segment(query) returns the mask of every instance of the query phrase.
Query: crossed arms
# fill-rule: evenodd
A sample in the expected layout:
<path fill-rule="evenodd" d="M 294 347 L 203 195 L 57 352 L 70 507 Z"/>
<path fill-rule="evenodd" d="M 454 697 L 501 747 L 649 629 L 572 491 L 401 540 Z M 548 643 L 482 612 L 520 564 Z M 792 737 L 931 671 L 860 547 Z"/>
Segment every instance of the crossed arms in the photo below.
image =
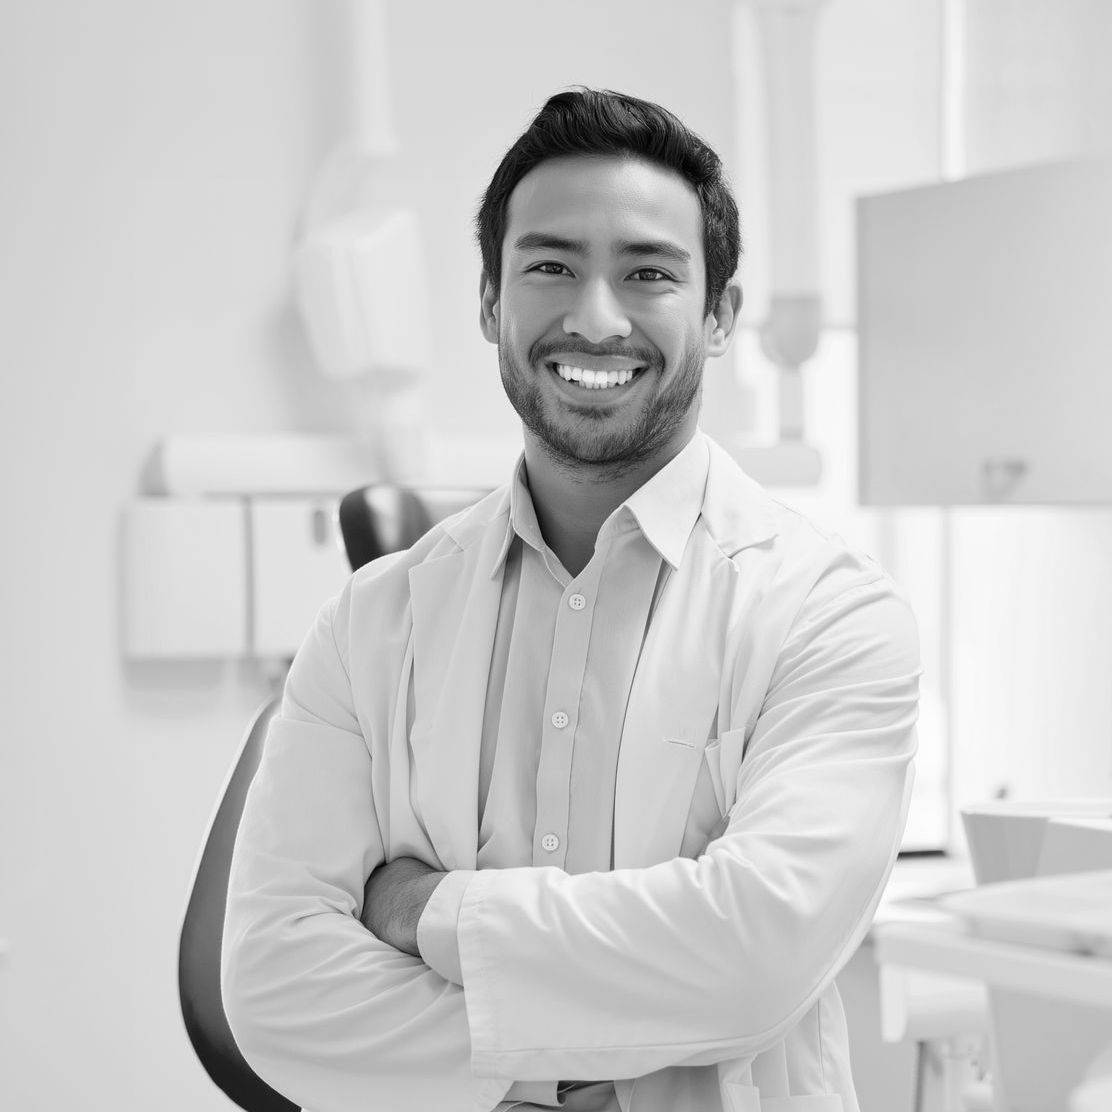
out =
<path fill-rule="evenodd" d="M 792 625 L 747 744 L 728 827 L 698 859 L 572 876 L 550 867 L 475 872 L 462 899 L 458 936 L 464 988 L 451 984 L 416 957 L 416 922 L 440 875 L 417 863 L 385 869 L 381 828 L 390 816 L 376 813 L 368 748 L 351 707 L 351 682 L 333 630 L 337 606 L 325 607 L 291 670 L 284 701 L 247 803 L 233 864 L 224 941 L 223 991 L 228 1018 L 244 1056 L 269 1083 L 316 1112 L 348 1112 L 371 1103 L 380 1110 L 493 1108 L 516 1079 L 637 1077 L 672 1065 L 704 1065 L 757 1053 L 783 1038 L 858 946 L 881 895 L 906 816 L 919 671 L 916 633 L 906 605 L 879 579 L 822 601 Z M 385 889 L 402 893 L 399 917 L 375 904 L 376 869 Z"/>

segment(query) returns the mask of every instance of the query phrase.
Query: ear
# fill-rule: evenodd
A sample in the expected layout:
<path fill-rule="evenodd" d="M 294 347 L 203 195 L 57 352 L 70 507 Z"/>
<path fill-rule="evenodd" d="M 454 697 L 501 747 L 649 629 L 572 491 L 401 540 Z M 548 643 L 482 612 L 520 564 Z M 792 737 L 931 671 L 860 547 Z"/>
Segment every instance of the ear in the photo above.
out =
<path fill-rule="evenodd" d="M 499 292 L 484 270 L 480 277 L 480 328 L 484 337 L 491 343 L 497 344 L 499 339 Z"/>
<path fill-rule="evenodd" d="M 720 356 L 728 350 L 734 334 L 743 300 L 743 292 L 740 284 L 736 279 L 729 282 L 713 311 L 707 318 L 711 329 L 707 344 L 707 356 Z"/>

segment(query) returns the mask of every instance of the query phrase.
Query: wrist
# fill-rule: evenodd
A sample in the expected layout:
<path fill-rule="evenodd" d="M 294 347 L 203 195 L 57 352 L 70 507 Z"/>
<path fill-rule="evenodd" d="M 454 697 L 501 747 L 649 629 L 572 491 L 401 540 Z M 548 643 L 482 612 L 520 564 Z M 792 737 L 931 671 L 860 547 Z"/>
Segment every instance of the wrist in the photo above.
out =
<path fill-rule="evenodd" d="M 365 926 L 382 941 L 399 950 L 414 956 L 420 956 L 416 935 L 418 922 L 431 895 L 446 873 L 432 868 L 417 859 L 400 858 L 377 868 L 369 879 L 366 887 L 362 920 Z"/>

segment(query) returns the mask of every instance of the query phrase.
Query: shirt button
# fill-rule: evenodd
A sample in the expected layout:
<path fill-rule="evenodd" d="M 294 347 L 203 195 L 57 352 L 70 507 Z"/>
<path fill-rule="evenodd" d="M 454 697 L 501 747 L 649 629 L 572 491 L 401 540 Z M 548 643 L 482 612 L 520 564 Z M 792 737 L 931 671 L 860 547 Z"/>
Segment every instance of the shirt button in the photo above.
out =
<path fill-rule="evenodd" d="M 570 720 L 568 715 L 562 711 L 556 711 L 551 717 L 551 721 L 554 726 L 559 729 L 562 729 L 567 726 Z"/>
<path fill-rule="evenodd" d="M 568 600 L 568 604 L 571 609 L 575 611 L 582 611 L 586 606 L 586 597 L 577 593 L 570 596 Z"/>
<path fill-rule="evenodd" d="M 552 833 L 544 835 L 541 842 L 543 849 L 549 852 L 554 852 L 559 848 L 560 842 L 558 837 Z"/>

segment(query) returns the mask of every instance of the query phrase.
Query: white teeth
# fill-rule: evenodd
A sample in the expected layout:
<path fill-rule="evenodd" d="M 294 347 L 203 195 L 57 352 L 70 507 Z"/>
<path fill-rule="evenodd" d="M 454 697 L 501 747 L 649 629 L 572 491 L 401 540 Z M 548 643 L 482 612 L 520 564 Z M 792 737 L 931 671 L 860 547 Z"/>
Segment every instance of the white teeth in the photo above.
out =
<path fill-rule="evenodd" d="M 574 381 L 589 389 L 603 389 L 627 383 L 634 377 L 635 371 L 630 369 L 626 369 L 619 371 L 598 371 L 561 364 L 554 364 L 556 371 L 566 381 Z"/>

